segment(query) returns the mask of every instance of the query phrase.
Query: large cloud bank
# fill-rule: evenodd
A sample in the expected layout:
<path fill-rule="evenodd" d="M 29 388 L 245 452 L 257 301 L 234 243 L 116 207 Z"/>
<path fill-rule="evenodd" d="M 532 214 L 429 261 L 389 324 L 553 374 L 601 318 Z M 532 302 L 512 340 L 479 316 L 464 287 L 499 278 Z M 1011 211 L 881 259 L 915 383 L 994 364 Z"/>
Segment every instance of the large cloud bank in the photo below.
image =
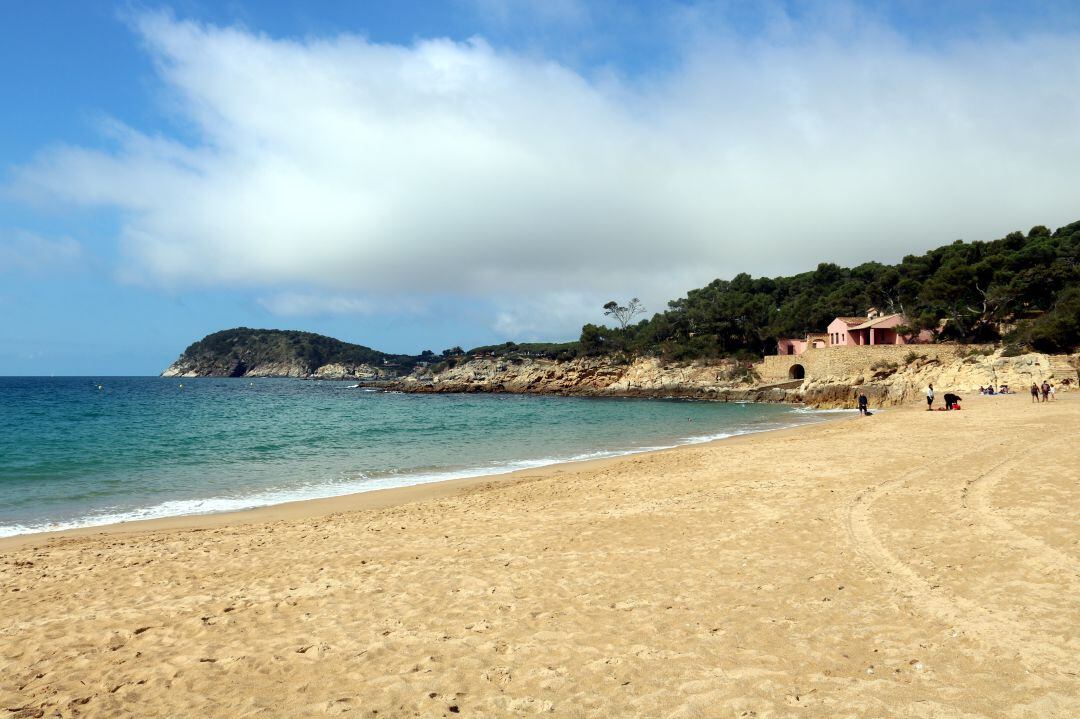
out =
<path fill-rule="evenodd" d="M 407 46 L 375 44 L 357 36 L 285 40 L 151 14 L 135 24 L 156 64 L 176 132 L 150 134 L 115 123 L 112 151 L 56 146 L 17 172 L 15 184 L 22 193 L 119 209 L 128 270 L 168 286 L 249 286 L 285 294 L 264 304 L 301 312 L 328 303 L 339 311 L 371 311 L 380 296 L 421 297 L 432 292 L 505 298 L 506 309 L 493 319 L 503 331 L 554 330 L 525 320 L 553 297 L 562 325 L 580 322 L 572 306 L 602 297 L 639 295 L 653 301 L 675 297 L 697 283 L 743 270 L 772 273 L 812 267 L 821 260 L 888 259 L 959 237 L 986 238 L 1039 222 L 1064 222 L 1080 216 L 1080 36 L 1037 35 L 920 49 L 882 26 L 837 38 L 819 30 L 777 41 L 697 36 L 674 69 L 621 80 L 609 73 L 581 73 L 557 63 L 471 41 L 426 40 Z"/>

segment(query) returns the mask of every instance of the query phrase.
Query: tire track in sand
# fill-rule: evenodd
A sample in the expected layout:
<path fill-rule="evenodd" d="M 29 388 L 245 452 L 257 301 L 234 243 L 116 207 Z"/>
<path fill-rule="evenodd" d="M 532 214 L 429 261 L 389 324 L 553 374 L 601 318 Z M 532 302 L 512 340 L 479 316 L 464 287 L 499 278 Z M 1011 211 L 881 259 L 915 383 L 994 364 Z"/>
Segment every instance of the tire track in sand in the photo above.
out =
<path fill-rule="evenodd" d="M 1044 541 L 1020 531 L 992 505 L 991 496 L 994 488 L 1016 464 L 1016 457 L 1010 457 L 966 483 L 961 492 L 961 505 L 972 512 L 976 519 L 986 525 L 1000 536 L 1008 536 L 1012 544 L 1020 547 L 1030 553 L 1030 561 L 1046 574 L 1059 577 L 1070 585 L 1070 590 L 1075 594 L 1080 583 L 1080 560 L 1050 545 Z M 1032 452 L 1041 452 L 1054 443 L 1047 442 L 1032 448 Z"/>
<path fill-rule="evenodd" d="M 1042 634 L 1034 627 L 993 611 L 970 600 L 950 594 L 942 588 L 936 588 L 890 551 L 874 529 L 870 514 L 875 503 L 914 480 L 929 476 L 933 471 L 929 468 L 920 468 L 904 475 L 861 490 L 847 504 L 846 529 L 856 553 L 887 581 L 895 592 L 911 602 L 917 610 L 931 615 L 973 637 L 1011 653 L 1021 650 L 1023 657 L 1058 666 L 1070 666 L 1075 660 L 1075 652 L 1059 646 L 1060 638 Z M 993 471 L 1025 453 L 1021 452 L 1010 456 L 989 470 Z"/>

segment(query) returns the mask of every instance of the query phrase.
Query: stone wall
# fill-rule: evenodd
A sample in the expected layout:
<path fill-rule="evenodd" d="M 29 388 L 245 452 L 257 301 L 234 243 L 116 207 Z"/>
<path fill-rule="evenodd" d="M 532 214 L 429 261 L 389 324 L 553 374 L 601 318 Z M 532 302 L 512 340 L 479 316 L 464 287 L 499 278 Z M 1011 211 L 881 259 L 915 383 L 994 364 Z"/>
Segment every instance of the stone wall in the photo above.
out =
<path fill-rule="evenodd" d="M 859 374 L 879 361 L 903 365 L 911 353 L 930 359 L 937 359 L 943 362 L 949 362 L 967 355 L 979 345 L 928 344 L 924 345 L 872 345 L 838 346 L 808 349 L 801 355 L 781 355 L 767 356 L 755 368 L 764 382 L 776 382 L 797 378 L 792 376 L 792 370 L 797 365 L 803 367 L 805 379 L 822 379 L 832 377 L 846 377 Z"/>

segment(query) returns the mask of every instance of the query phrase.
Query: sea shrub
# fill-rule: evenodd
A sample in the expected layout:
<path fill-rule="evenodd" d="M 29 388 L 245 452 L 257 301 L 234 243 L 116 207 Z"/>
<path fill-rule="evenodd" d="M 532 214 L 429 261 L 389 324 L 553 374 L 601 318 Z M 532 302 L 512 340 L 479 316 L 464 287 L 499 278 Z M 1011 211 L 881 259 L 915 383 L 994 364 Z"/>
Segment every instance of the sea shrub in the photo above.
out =
<path fill-rule="evenodd" d="M 722 381 L 740 383 L 757 383 L 762 380 L 759 374 L 750 363 L 737 363 L 730 366 L 718 374 L 717 379 Z"/>

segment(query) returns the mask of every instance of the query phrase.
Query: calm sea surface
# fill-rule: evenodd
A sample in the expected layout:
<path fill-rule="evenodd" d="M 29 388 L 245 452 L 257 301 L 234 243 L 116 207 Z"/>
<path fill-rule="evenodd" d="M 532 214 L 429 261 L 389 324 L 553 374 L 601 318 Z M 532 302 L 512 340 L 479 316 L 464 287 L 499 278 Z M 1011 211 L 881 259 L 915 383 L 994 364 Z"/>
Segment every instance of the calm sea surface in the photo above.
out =
<path fill-rule="evenodd" d="M 827 415 L 783 406 L 652 400 L 592 399 L 498 395 L 410 395 L 362 390 L 345 383 L 276 379 L 105 378 L 0 378 L 0 536 L 156 517 L 215 512 L 539 466 L 561 461 L 608 456 L 820 421 Z"/>

